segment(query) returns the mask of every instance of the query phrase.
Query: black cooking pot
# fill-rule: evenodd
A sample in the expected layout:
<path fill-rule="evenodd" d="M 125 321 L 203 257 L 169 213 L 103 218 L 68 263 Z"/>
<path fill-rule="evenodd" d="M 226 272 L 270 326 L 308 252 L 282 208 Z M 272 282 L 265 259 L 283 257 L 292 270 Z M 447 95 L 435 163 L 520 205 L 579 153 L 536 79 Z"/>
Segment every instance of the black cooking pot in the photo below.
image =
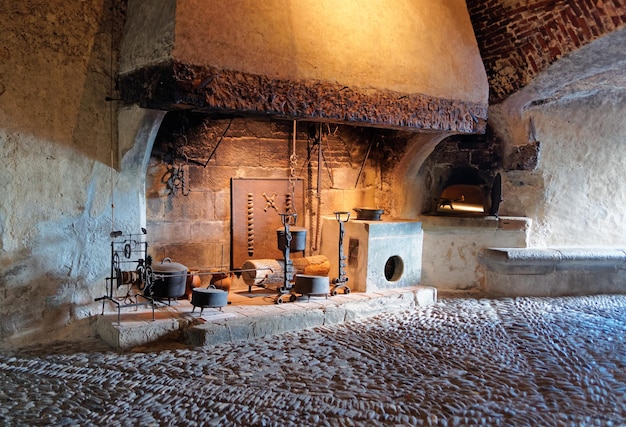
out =
<path fill-rule="evenodd" d="M 306 295 L 328 295 L 330 292 L 330 282 L 328 277 L 324 276 L 304 275 L 298 274 L 295 278 L 295 282 L 294 291 L 301 294 Z"/>
<path fill-rule="evenodd" d="M 306 238 L 307 230 L 302 227 L 294 227 L 290 227 L 291 241 L 289 245 L 289 250 L 295 252 L 300 251 L 304 251 L 306 248 Z M 278 249 L 283 252 L 286 247 L 286 239 L 285 232 L 284 228 L 277 229 Z"/>
<path fill-rule="evenodd" d="M 204 308 L 220 308 L 226 306 L 228 303 L 227 299 L 228 295 L 228 292 L 219 289 L 211 288 L 193 288 L 191 303 L 194 307 L 192 313 L 196 307 L 201 307 L 201 314 Z"/>
<path fill-rule="evenodd" d="M 187 267 L 180 263 L 172 262 L 170 258 L 166 258 L 160 263 L 152 265 L 153 271 L 156 277 L 152 286 L 152 295 L 147 295 L 157 299 L 168 298 L 177 298 L 185 295 L 187 275 L 188 271 Z"/>
<path fill-rule="evenodd" d="M 380 220 L 380 216 L 384 213 L 384 209 L 370 208 L 352 208 L 357 214 L 357 220 L 365 220 L 378 221 Z"/>

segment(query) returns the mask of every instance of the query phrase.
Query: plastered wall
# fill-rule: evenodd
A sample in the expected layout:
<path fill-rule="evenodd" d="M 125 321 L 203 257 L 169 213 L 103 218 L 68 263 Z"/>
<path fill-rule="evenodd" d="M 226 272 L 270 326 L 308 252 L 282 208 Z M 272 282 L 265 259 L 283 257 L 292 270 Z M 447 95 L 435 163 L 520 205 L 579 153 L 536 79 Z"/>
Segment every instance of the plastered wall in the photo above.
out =
<path fill-rule="evenodd" d="M 177 1 L 173 57 L 181 61 L 294 80 L 318 80 L 365 88 L 388 89 L 404 93 L 419 93 L 449 99 L 462 99 L 479 103 L 486 102 L 487 89 L 484 68 L 481 62 L 465 2 L 460 0 L 430 1 L 382 1 L 282 0 L 256 1 L 248 0 L 207 2 L 199 0 Z"/>
<path fill-rule="evenodd" d="M 120 181 L 133 182 L 131 175 L 119 174 L 123 157 L 118 156 L 118 105 L 104 101 L 106 96 L 114 96 L 112 76 L 117 66 L 117 55 L 110 49 L 119 47 L 125 5 L 112 1 L 61 2 L 54 1 L 5 2 L 0 19 L 0 154 L 3 186 L 0 197 L 0 340 L 30 343 L 39 339 L 70 335 L 73 328 L 81 328 L 89 323 L 89 317 L 99 311 L 92 299 L 104 291 L 103 282 L 108 266 L 108 236 L 112 226 L 112 193 L 117 194 L 116 227 L 138 226 L 137 187 L 120 186 Z"/>
<path fill-rule="evenodd" d="M 529 170 L 507 170 L 504 177 L 502 213 L 506 215 L 524 215 L 533 219 L 530 245 L 536 246 L 623 246 L 626 242 L 623 206 L 626 206 L 626 195 L 622 184 L 625 167 L 626 129 L 623 122 L 626 94 L 619 76 L 626 60 L 621 50 L 614 48 L 626 44 L 626 30 L 620 30 L 593 42 L 559 61 L 538 76 L 532 83 L 503 102 L 490 108 L 491 120 L 511 149 L 535 140 L 538 147 L 538 161 L 536 167 Z"/>

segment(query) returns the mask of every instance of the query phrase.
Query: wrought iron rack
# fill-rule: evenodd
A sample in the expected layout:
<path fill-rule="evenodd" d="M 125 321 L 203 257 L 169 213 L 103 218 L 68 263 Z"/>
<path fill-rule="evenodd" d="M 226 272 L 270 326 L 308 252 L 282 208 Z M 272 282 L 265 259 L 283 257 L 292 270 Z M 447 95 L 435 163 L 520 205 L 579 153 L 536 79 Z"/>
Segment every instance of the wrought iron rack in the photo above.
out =
<path fill-rule="evenodd" d="M 148 244 L 145 238 L 146 228 L 141 228 L 141 233 L 135 233 L 125 234 L 121 231 L 114 231 L 110 233 L 111 241 L 111 252 L 110 275 L 106 279 L 107 294 L 94 300 L 102 302 L 102 314 L 104 314 L 106 300 L 112 302 L 117 308 L 118 325 L 121 320 L 121 309 L 126 308 L 150 305 L 152 309 L 152 320 L 155 321 L 154 299 L 142 293 L 130 294 L 131 287 L 135 286 L 141 291 L 147 288 L 150 289 L 154 281 L 154 276 L 151 257 L 147 254 Z M 125 285 L 129 286 L 127 294 L 123 297 L 115 296 L 115 290 Z M 146 300 L 139 303 L 139 298 Z M 121 268 L 131 266 L 131 268 Z"/>

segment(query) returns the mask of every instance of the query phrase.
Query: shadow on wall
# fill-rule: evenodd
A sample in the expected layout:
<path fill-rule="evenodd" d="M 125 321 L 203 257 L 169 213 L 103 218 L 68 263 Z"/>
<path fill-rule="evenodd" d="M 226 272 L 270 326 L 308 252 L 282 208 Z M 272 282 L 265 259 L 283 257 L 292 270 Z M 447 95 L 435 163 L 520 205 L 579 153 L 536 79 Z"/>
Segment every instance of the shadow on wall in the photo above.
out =
<path fill-rule="evenodd" d="M 117 142 L 117 103 L 104 101 L 106 97 L 114 97 L 114 76 L 117 66 L 117 55 L 125 16 L 125 3 L 117 0 L 104 0 L 99 4 L 92 2 L 13 2 L 0 19 L 0 26 L 7 37 L 0 55 L 0 85 L 0 105 L 2 105 L 3 127 L 8 134 L 16 134 L 18 139 L 29 134 L 40 140 L 73 147 L 91 159 L 115 167 L 117 162 L 111 155 L 111 149 L 116 150 Z"/>
<path fill-rule="evenodd" d="M 420 216 L 425 200 L 429 195 L 425 190 L 425 179 L 420 173 L 421 168 L 426 160 L 441 141 L 451 135 L 448 133 L 418 133 L 409 139 L 406 151 L 401 159 L 396 166 L 394 173 L 394 179 L 388 193 L 392 200 L 391 204 L 395 210 L 397 218 L 412 219 L 416 219 Z"/>

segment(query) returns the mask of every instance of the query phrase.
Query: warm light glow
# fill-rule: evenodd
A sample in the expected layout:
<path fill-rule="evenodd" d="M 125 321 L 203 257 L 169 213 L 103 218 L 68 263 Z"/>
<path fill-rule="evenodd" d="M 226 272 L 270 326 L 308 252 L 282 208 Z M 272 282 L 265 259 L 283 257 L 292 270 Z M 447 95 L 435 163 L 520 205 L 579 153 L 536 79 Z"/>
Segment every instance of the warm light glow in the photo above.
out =
<path fill-rule="evenodd" d="M 452 202 L 451 205 L 439 206 L 438 211 L 439 212 L 453 213 L 454 212 L 469 212 L 484 213 L 483 206 L 479 205 L 475 205 L 463 203 L 456 203 Z"/>
<path fill-rule="evenodd" d="M 419 94 L 450 99 L 459 99 L 486 104 L 488 97 L 488 83 L 465 2 L 460 0 L 435 1 L 423 0 L 399 1 L 371 0 L 264 0 L 212 1 L 189 0 L 176 2 L 173 57 L 182 63 L 201 64 L 284 80 L 309 80 L 334 83 L 348 87 L 395 91 L 404 94 Z M 149 52 L 160 46 L 155 40 L 145 48 Z M 166 45 L 161 48 L 165 51 L 170 47 Z"/>
<path fill-rule="evenodd" d="M 483 196 L 480 190 L 477 186 L 469 185 L 453 185 L 444 189 L 439 200 L 439 204 L 437 208 L 437 212 L 449 214 L 457 213 L 458 214 L 471 212 L 472 213 L 484 213 Z"/>

